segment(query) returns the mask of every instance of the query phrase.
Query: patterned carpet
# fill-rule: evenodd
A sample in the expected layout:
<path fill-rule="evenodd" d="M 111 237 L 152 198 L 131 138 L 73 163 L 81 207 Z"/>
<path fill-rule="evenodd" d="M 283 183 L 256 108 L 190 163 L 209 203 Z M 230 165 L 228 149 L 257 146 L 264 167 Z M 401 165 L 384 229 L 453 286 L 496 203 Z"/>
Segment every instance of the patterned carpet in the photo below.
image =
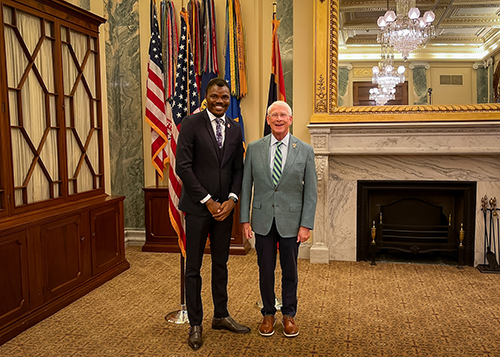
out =
<path fill-rule="evenodd" d="M 283 336 L 282 327 L 277 325 L 277 334 L 267 338 L 261 337 L 257 330 L 261 315 L 256 305 L 259 300 L 256 254 L 253 250 L 247 256 L 231 256 L 229 263 L 229 308 L 232 315 L 238 322 L 251 326 L 252 332 L 246 335 L 236 335 L 226 331 L 217 331 L 210 328 L 212 309 L 211 300 L 209 255 L 205 258 L 203 274 L 204 280 L 203 300 L 205 305 L 204 346 L 195 353 L 186 344 L 188 327 L 165 322 L 164 315 L 180 307 L 179 288 L 179 256 L 175 254 L 142 253 L 138 247 L 128 247 L 126 252 L 131 268 L 116 278 L 6 343 L 0 347 L 0 356 L 273 356 L 468 356 L 500 356 L 500 275 L 482 274 L 472 266 L 461 269 L 448 265 L 381 263 L 374 267 L 365 262 L 332 262 L 327 265 L 310 264 L 307 260 L 299 260 L 299 311 L 296 318 L 301 332 L 297 338 L 289 339 Z"/>

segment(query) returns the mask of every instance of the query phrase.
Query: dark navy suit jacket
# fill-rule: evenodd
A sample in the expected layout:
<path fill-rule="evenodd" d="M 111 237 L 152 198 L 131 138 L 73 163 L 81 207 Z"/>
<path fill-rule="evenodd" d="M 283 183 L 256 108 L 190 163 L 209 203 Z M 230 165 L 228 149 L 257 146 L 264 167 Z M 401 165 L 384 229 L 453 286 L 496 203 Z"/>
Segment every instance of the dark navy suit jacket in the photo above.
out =
<path fill-rule="evenodd" d="M 225 131 L 225 139 L 223 149 L 219 149 L 207 111 L 203 111 L 186 117 L 182 121 L 176 152 L 176 172 L 183 183 L 182 192 L 179 204 L 179 209 L 189 214 L 200 216 L 211 215 L 205 205 L 199 202 L 209 194 L 216 200 L 222 203 L 227 200 L 230 192 L 235 193 L 239 197 L 243 173 L 243 158 L 244 152 L 241 129 L 238 123 L 226 116 Z"/>

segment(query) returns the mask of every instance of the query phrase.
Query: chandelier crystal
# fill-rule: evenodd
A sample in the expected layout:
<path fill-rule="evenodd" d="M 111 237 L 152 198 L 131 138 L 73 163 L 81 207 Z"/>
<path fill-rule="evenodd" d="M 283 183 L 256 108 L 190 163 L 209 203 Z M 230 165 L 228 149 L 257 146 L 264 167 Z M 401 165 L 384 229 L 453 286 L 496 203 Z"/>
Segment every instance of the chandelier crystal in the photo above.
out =
<path fill-rule="evenodd" d="M 420 11 L 416 6 L 416 0 L 396 0 L 396 12 L 389 10 L 376 21 L 380 29 L 377 37 L 377 41 L 382 44 L 389 44 L 393 46 L 395 50 L 402 54 L 404 61 L 406 61 L 411 53 L 421 45 L 425 45 L 429 39 L 435 36 L 435 30 L 432 24 L 435 18 L 435 14 L 431 11 L 426 11 L 422 17 L 420 17 Z"/>
<path fill-rule="evenodd" d="M 373 77 L 372 78 L 372 82 L 377 84 L 382 87 L 388 89 L 395 88 L 397 84 L 404 83 L 405 79 L 404 74 L 406 70 L 404 66 L 400 66 L 396 69 L 394 66 L 394 50 L 391 45 L 383 44 L 381 47 L 381 59 L 378 65 L 372 68 Z"/>

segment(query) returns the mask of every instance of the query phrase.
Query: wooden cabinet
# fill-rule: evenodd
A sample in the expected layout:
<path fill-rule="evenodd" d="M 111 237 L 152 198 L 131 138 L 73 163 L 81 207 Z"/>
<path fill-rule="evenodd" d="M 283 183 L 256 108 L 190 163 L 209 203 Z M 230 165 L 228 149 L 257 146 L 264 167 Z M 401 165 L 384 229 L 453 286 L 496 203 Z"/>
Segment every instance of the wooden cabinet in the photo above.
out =
<path fill-rule="evenodd" d="M 0 275 L 0 310 L 0 326 L 4 325 L 25 313 L 29 310 L 29 295 L 27 254 L 26 233 L 22 231 L 2 236 L 0 236 L 0 260 L 1 264 Z"/>
<path fill-rule="evenodd" d="M 180 252 L 177 235 L 170 222 L 168 207 L 168 188 L 164 187 L 148 187 L 143 188 L 145 195 L 145 217 L 146 241 L 142 248 L 143 252 Z"/>
<path fill-rule="evenodd" d="M 168 210 L 168 188 L 164 187 L 148 187 L 143 189 L 145 193 L 145 208 L 146 242 L 141 250 L 148 252 L 180 252 L 177 235 L 175 231 L 171 225 Z M 241 236 L 241 225 L 239 222 L 239 203 L 235 209 L 233 220 L 233 225 L 230 249 L 230 254 L 237 255 L 243 255 L 247 254 L 251 247 L 249 241 Z M 208 253 L 209 249 L 205 251 Z"/>
<path fill-rule="evenodd" d="M 104 182 L 103 123 L 101 104 L 100 55 L 98 32 L 104 19 L 62 0 L 0 0 L 0 99 L 1 103 L 0 120 L 0 345 L 4 342 L 87 293 L 128 268 L 124 250 L 123 197 L 110 197 L 105 193 Z"/>
<path fill-rule="evenodd" d="M 85 270 L 84 262 L 86 258 L 84 244 L 85 237 L 82 225 L 81 213 L 52 222 L 44 224 L 40 228 L 40 248 L 41 266 L 43 274 L 43 288 L 44 302 L 50 301 L 82 283 L 88 278 L 88 274 Z"/>
<path fill-rule="evenodd" d="M 90 213 L 91 242 L 92 252 L 92 274 L 96 275 L 103 272 L 121 262 L 124 258 L 123 231 L 124 233 L 123 212 L 123 206 L 119 205 L 112 205 L 93 210 Z"/>
<path fill-rule="evenodd" d="M 30 216 L 31 220 L 19 217 L 8 222 L 0 222 L 0 330 L 0 344 L 82 296 L 130 267 L 125 258 L 124 247 L 123 212 L 123 197 L 101 197 L 41 212 Z M 16 232 L 4 234 L 13 230 Z"/>

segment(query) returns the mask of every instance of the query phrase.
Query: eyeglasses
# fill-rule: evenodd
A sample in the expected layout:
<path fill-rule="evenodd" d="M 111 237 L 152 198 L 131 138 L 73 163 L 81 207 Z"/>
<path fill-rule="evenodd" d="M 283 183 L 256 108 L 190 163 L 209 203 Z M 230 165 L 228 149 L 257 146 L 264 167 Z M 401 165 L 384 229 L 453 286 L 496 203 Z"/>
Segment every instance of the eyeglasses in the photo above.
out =
<path fill-rule="evenodd" d="M 269 115 L 270 117 L 275 118 L 286 119 L 290 116 L 289 115 L 288 113 L 273 113 Z"/>

